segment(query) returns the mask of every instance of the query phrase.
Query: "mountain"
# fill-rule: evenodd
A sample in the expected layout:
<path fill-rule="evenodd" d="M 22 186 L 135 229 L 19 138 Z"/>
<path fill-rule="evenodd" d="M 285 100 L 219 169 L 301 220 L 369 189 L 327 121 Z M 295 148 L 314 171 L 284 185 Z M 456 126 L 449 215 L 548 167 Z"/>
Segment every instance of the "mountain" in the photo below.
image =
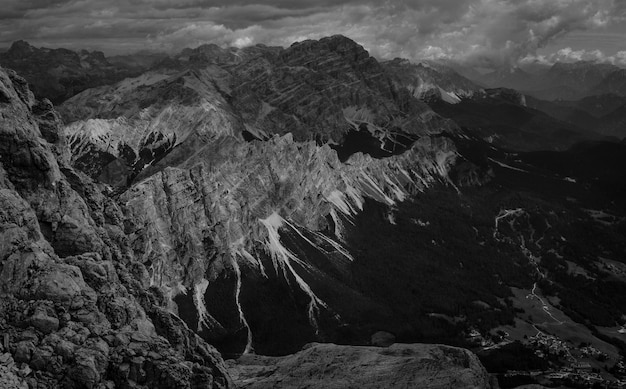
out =
<path fill-rule="evenodd" d="M 229 75 L 218 69 L 214 71 L 186 71 L 170 75 L 156 72 L 148 72 L 136 78 L 129 78 L 117 84 L 86 91 L 70 99 L 59 108 L 68 124 L 66 130 L 73 153 L 73 163 L 89 175 L 113 186 L 126 186 L 145 171 L 154 171 L 153 165 L 178 164 L 198 150 L 185 149 L 186 143 L 198 149 L 205 144 L 209 146 L 215 138 L 222 136 L 240 137 L 244 127 L 240 119 L 232 113 L 220 88 L 229 86 L 218 79 Z"/>
<path fill-rule="evenodd" d="M 546 113 L 555 118 L 591 132 L 595 132 L 610 137 L 614 137 L 620 139 L 626 134 L 626 127 L 623 126 L 626 122 L 626 97 L 611 94 L 607 95 L 600 95 L 590 96 L 577 101 L 546 101 L 527 97 L 528 106 Z"/>
<path fill-rule="evenodd" d="M 490 87 L 495 88 L 501 87 L 515 89 L 525 94 L 544 100 L 577 100 L 591 95 L 611 93 L 608 80 L 620 73 L 620 69 L 614 65 L 583 61 L 571 63 L 556 62 L 548 71 L 536 73 L 529 73 L 519 68 L 503 69 L 484 75 L 480 81 Z"/>
<path fill-rule="evenodd" d="M 355 43 L 341 36 L 305 42 L 280 50 L 265 47 L 209 52 L 206 64 L 199 60 L 147 72 L 142 78 L 87 91 L 63 104 L 63 115 L 75 121 L 67 125 L 75 165 L 95 176 L 105 179 L 96 169 L 108 160 L 84 157 L 92 147 L 120 158 L 123 143 L 146 160 L 131 158 L 139 168 L 137 177 L 117 187 L 116 197 L 126 211 L 128 242 L 172 311 L 226 355 L 255 352 L 267 355 L 290 355 L 310 341 L 368 344 L 373 333 L 382 330 L 393 333 L 400 342 L 441 342 L 462 346 L 476 344 L 468 334 L 478 332 L 483 341 L 498 339 L 497 330 L 511 334 L 506 342 L 525 342 L 524 351 L 535 347 L 527 339 L 537 334 L 534 325 L 572 345 L 581 336 L 617 360 L 621 345 L 601 329 L 621 324 L 621 292 L 609 295 L 592 292 L 606 287 L 622 291 L 623 284 L 610 278 L 592 246 L 601 244 L 611 262 L 622 255 L 623 240 L 610 231 L 622 228 L 623 200 L 612 188 L 616 173 L 604 168 L 608 175 L 595 177 L 582 170 L 598 156 L 595 152 L 576 154 L 581 166 L 566 171 L 557 163 L 568 151 L 516 154 L 499 148 L 500 144 L 537 150 L 540 146 L 561 150 L 589 136 L 528 106 L 522 93 L 501 89 L 479 91 L 453 105 L 440 100 L 430 103 L 438 113 L 458 121 L 463 130 L 440 116 L 414 96 L 410 86 L 398 82 L 403 64 L 396 64 L 393 74 Z M 501 134 L 504 143 L 487 143 L 481 137 Z M 157 155 L 148 153 L 152 145 L 169 144 Z M 406 141 L 395 149 L 385 148 L 402 135 Z M 554 326 L 545 308 L 567 327 Z M 370 138 L 353 138 L 358 133 L 387 141 L 370 143 Z M 593 229 L 593 244 L 579 235 Z M 583 290 L 594 303 L 581 304 Z M 620 149 L 610 149 L 606 156 L 618 157 Z M 580 268 L 589 275 L 581 287 Z M 541 366 L 542 362 L 534 356 L 528 360 Z"/>
<path fill-rule="evenodd" d="M 592 89 L 591 93 L 596 95 L 609 94 L 615 94 L 622 97 L 626 97 L 626 69 L 620 69 L 620 70 L 613 72 L 606 77 Z"/>
<path fill-rule="evenodd" d="M 308 272 L 314 268 L 298 258 L 280 241 L 279 230 L 292 225 L 295 232 L 320 250 L 329 281 L 352 259 L 337 238 L 317 231 L 318 225 L 326 225 L 339 235 L 343 224 L 367 197 L 390 204 L 410 191 L 399 187 L 413 181 L 414 191 L 432 184 L 436 177 L 444 177 L 454 158 L 453 146 L 444 139 L 424 137 L 405 153 L 389 159 L 377 159 L 360 154 L 350 156 L 357 166 L 343 165 L 330 145 L 318 145 L 313 141 L 295 142 L 289 134 L 264 141 L 247 142 L 240 137 L 222 136 L 214 149 L 197 149 L 198 154 L 189 166 L 165 167 L 117 196 L 107 185 L 94 181 L 70 165 L 70 148 L 59 117 L 48 100 L 36 101 L 25 80 L 9 70 L 0 70 L 0 105 L 2 124 L 0 155 L 0 215 L 0 272 L 2 300 L 0 318 L 3 334 L 0 364 L 3 385 L 40 385 L 48 387 L 142 386 L 170 388 L 194 386 L 220 388 L 233 386 L 219 353 L 189 328 L 227 349 L 238 350 L 243 329 L 244 343 L 253 346 L 251 329 L 243 309 L 243 289 L 260 282 L 255 294 L 267 289 L 266 303 L 257 304 L 263 309 L 277 308 L 276 315 L 264 315 L 268 333 L 287 328 L 281 335 L 295 337 L 285 342 L 282 350 L 298 348 L 304 337 L 318 337 L 314 329 L 325 320 L 336 324 L 340 316 L 328 315 L 328 306 L 309 285 Z M 162 236 L 164 226 L 152 223 L 160 212 L 168 220 L 175 209 L 140 193 L 166 190 L 166 203 L 179 201 L 179 220 L 172 222 L 171 238 Z M 203 203 L 197 203 L 174 187 L 195 185 Z M 434 361 L 453 380 L 471 372 L 450 370 L 446 361 Z M 484 375 L 484 371 L 468 351 L 460 351 L 474 362 L 475 373 Z M 348 288 L 333 282 L 336 299 Z M 198 223 L 193 223 L 186 210 L 190 205 Z M 258 349 L 263 349 L 263 329 L 259 331 Z M 408 168 L 408 163 L 423 159 L 424 163 Z M 172 89 L 169 99 L 178 97 L 180 90 Z M 432 349 L 445 354 L 445 349 L 433 345 Z M 176 226 L 188 231 L 184 239 Z M 243 285 L 244 274 L 254 276 Z M 222 300 L 212 298 L 212 292 L 222 296 Z M 238 189 L 229 186 L 239 180 Z"/>
<path fill-rule="evenodd" d="M 564 100 L 554 101 L 553 104 L 557 104 L 561 106 L 572 107 L 584 111 L 593 116 L 598 117 L 602 117 L 607 115 L 614 111 L 626 103 L 626 96 L 622 96 L 614 94 L 602 94 L 600 95 L 594 95 L 583 98 L 579 100 L 569 101 Z"/>
<path fill-rule="evenodd" d="M 138 255 L 144 255 L 156 284 L 168 291 L 171 306 L 185 307 L 179 314 L 190 325 L 223 350 L 239 353 L 250 346 L 264 353 L 296 352 L 305 340 L 333 339 L 345 316 L 362 318 L 364 308 L 386 311 L 354 283 L 344 270 L 353 256 L 342 247 L 341 230 L 369 198 L 389 205 L 439 180 L 446 182 L 455 160 L 454 145 L 440 133 L 457 129 L 403 89 L 395 87 L 382 67 L 358 45 L 342 36 L 303 42 L 279 52 L 253 47 L 242 62 L 220 54 L 200 69 L 197 62 L 183 70 L 170 68 L 111 86 L 87 90 L 62 106 L 75 165 L 100 180 L 119 176 L 114 169 L 120 160 L 137 170 L 137 177 L 119 184 L 120 197 L 136 226 L 128 230 Z M 297 242 L 314 256 L 306 260 L 296 257 L 277 234 L 282 229 L 290 229 Z M 267 304 L 256 304 L 259 309 L 275 311 L 271 321 L 244 300 L 254 290 L 267 290 Z M 293 288 L 294 302 L 282 302 L 276 291 Z M 346 293 L 356 296 L 358 309 L 347 307 L 340 297 Z M 477 176 L 459 177 L 459 184 L 481 179 Z M 356 331 L 359 338 L 369 337 L 369 327 Z M 102 174 L 102 167 L 111 165 L 112 174 Z M 384 321 L 393 322 L 393 315 L 383 313 Z M 232 296 L 216 300 L 213 293 Z M 327 297 L 317 296 L 322 285 Z M 153 245 L 154 239 L 169 243 Z M 340 307 L 329 308 L 330 300 Z M 277 335 L 286 339 L 276 343 Z"/>
<path fill-rule="evenodd" d="M 518 67 L 512 67 L 498 70 L 482 75 L 482 77 L 478 80 L 491 88 L 507 88 L 519 90 L 525 90 L 533 85 L 537 81 L 534 81 L 537 76 L 535 74 L 527 72 Z"/>
<path fill-rule="evenodd" d="M 35 94 L 38 98 L 49 98 L 54 104 L 59 103 L 85 89 L 118 81 L 146 70 L 140 67 L 131 67 L 114 65 L 107 60 L 102 52 L 95 51 L 91 52 L 84 50 L 77 52 L 62 48 L 58 49 L 36 48 L 24 41 L 15 41 L 7 51 L 0 54 L 0 65 L 15 70 L 28 81 Z"/>
<path fill-rule="evenodd" d="M 432 62 L 423 62 L 416 64 L 411 64 L 408 60 L 397 58 L 382 64 L 386 71 L 390 73 L 399 86 L 407 89 L 417 98 L 422 100 L 439 99 L 452 104 L 457 103 L 463 98 L 470 97 L 475 93 L 481 90 L 479 86 L 462 76 L 452 69 L 446 66 Z"/>
<path fill-rule="evenodd" d="M 619 138 L 623 138 L 626 134 L 626 103 L 619 107 L 610 113 L 606 115 L 602 118 L 603 122 L 599 130 Z"/>
<path fill-rule="evenodd" d="M 444 131 L 454 132 L 457 126 L 437 115 L 424 103 L 411 95 L 406 88 L 395 86 L 383 67 L 360 46 L 342 37 L 332 37 L 316 41 L 306 41 L 281 50 L 260 46 L 241 50 L 202 46 L 197 51 L 212 58 L 206 62 L 188 61 L 148 72 L 113 85 L 88 90 L 67 101 L 59 108 L 66 122 L 75 165 L 92 176 L 115 186 L 122 186 L 169 166 L 182 164 L 201 149 L 214 149 L 219 139 L 226 137 L 242 140 L 267 139 L 274 135 L 292 134 L 296 141 L 312 140 L 329 143 L 340 152 L 342 159 L 367 144 L 369 148 L 360 150 L 379 155 L 390 155 L 403 151 L 422 134 Z"/>
<path fill-rule="evenodd" d="M 144 385 L 157 388 L 186 387 L 198 383 L 211 388 L 228 388 L 233 386 L 219 353 L 194 333 L 164 306 L 160 291 L 150 287 L 144 265 L 135 260 L 124 234 L 124 220 L 122 209 L 109 195 L 107 189 L 71 167 L 59 116 L 48 100 L 36 101 L 25 80 L 12 71 L 0 69 L 0 245 L 0 325 L 3 335 L 1 354 L 2 385 L 53 387 L 96 387 L 102 385 L 125 387 Z"/>
<path fill-rule="evenodd" d="M 362 382 L 364 360 L 398 362 L 384 371 L 384 379 L 399 371 L 398 382 L 425 374 L 431 379 L 483 382 L 486 377 L 470 353 L 449 346 L 470 348 L 502 383 L 511 383 L 511 370 L 543 371 L 537 375 L 524 374 L 524 383 L 548 383 L 550 372 L 581 362 L 612 378 L 626 349 L 622 336 L 626 290 L 624 271 L 626 207 L 623 184 L 624 144 L 604 141 L 529 107 L 524 94 L 508 89 L 481 89 L 452 105 L 440 99 L 419 100 L 414 94 L 415 76 L 445 74 L 414 65 L 396 63 L 390 70 L 348 37 L 335 36 L 299 42 L 285 49 L 260 46 L 234 50 L 208 46 L 163 60 L 141 76 L 84 91 L 61 106 L 67 145 L 50 146 L 65 169 L 59 169 L 86 206 L 54 199 L 72 192 L 63 188 L 36 196 L 28 204 L 38 211 L 36 225 L 61 262 L 88 252 L 100 252 L 104 262 L 110 259 L 131 299 L 136 298 L 159 334 L 164 334 L 177 351 L 212 372 L 193 367 L 186 371 L 198 380 L 211 374 L 220 385 L 221 360 L 200 359 L 185 346 L 213 344 L 225 357 L 238 359 L 227 364 L 238 385 L 298 379 L 289 370 L 315 383 L 329 358 L 340 368 L 334 375 L 343 379 L 349 366 Z M 113 320 L 128 318 L 109 306 L 105 286 L 118 287 L 114 280 L 98 286 L 96 307 Z M 22 180 L 39 191 L 48 181 L 24 175 L 47 171 L 30 167 L 12 173 L 11 182 Z M 12 145 L 1 154 L 14 167 L 42 160 L 37 153 L 22 157 Z M 66 139 L 44 123 L 38 127 L 43 139 Z M 430 350 L 418 369 L 410 361 L 421 358 L 422 350 Z M 434 343 L 448 346 L 409 346 L 405 343 Z M 57 213 L 47 210 L 58 205 L 65 207 Z M 311 342 L 336 343 L 306 347 Z M 129 362 L 129 370 L 142 372 Z"/>
<path fill-rule="evenodd" d="M 145 51 L 140 51 L 135 53 L 120 55 L 116 55 L 107 57 L 107 61 L 111 64 L 118 67 L 128 69 L 135 73 L 141 73 L 146 70 L 151 68 L 162 61 L 167 57 L 167 54 L 159 52 Z"/>
<path fill-rule="evenodd" d="M 578 122 L 574 123 L 569 121 L 569 116 L 560 114 L 557 109 L 546 109 L 544 104 L 540 107 L 536 104 L 534 98 L 529 105 L 525 96 L 514 90 L 499 88 L 495 89 L 487 89 L 455 104 L 449 104 L 443 101 L 433 101 L 429 103 L 432 109 L 440 115 L 454 121 L 460 126 L 468 129 L 474 134 L 492 143 L 497 146 L 516 151 L 525 151 L 550 149 L 555 150 L 564 150 L 580 141 L 588 139 L 598 139 L 602 137 L 592 129 L 583 126 Z M 588 114 L 580 114 L 586 118 Z M 544 108 L 546 112 L 538 110 Z M 593 122 L 592 118 L 587 122 Z"/>
<path fill-rule="evenodd" d="M 590 90 L 605 80 L 613 74 L 621 70 L 615 65 L 590 62 L 580 61 L 572 63 L 565 63 L 559 62 L 555 63 L 545 75 L 544 78 L 551 81 L 555 85 L 562 85 L 576 90 L 586 94 Z"/>

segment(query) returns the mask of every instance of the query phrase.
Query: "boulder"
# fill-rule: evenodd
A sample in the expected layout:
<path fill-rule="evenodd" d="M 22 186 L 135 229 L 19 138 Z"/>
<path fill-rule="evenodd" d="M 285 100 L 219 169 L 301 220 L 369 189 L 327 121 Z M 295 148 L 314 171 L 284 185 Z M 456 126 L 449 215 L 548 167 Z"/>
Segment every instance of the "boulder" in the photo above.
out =
<path fill-rule="evenodd" d="M 388 332 L 382 331 L 378 331 L 371 336 L 371 343 L 373 346 L 384 347 L 388 347 L 395 343 L 395 336 L 392 334 Z"/>
<path fill-rule="evenodd" d="M 34 327 L 45 334 L 48 334 L 57 331 L 59 328 L 59 320 L 55 317 L 49 316 L 47 312 L 43 309 L 38 309 L 34 315 L 30 319 L 30 324 Z"/>
<path fill-rule="evenodd" d="M 15 353 L 14 354 L 14 358 L 17 363 L 22 362 L 26 363 L 30 362 L 33 353 L 35 349 L 35 346 L 32 341 L 22 341 L 17 344 Z"/>

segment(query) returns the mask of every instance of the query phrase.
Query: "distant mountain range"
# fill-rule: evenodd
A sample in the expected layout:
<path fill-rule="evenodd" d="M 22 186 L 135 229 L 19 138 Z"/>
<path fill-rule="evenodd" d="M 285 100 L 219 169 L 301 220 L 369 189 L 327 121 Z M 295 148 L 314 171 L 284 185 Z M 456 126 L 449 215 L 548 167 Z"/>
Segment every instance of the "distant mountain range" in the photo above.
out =
<path fill-rule="evenodd" d="M 557 62 L 546 71 L 536 72 L 529 72 L 517 67 L 485 74 L 477 77 L 476 81 L 488 87 L 504 87 L 513 89 L 542 100 L 576 100 L 593 95 L 614 94 L 621 96 L 626 96 L 626 70 L 613 65 L 582 61 L 573 63 L 563 63 Z"/>
<path fill-rule="evenodd" d="M 81 91 L 92 87 L 114 83 L 127 77 L 139 74 L 152 64 L 151 57 L 143 55 L 119 57 L 109 61 L 102 52 L 81 50 L 77 52 L 61 48 L 57 49 L 37 48 L 24 41 L 16 41 L 6 52 L 0 53 L 0 66 L 15 69 L 28 80 L 36 96 L 40 98 L 46 97 L 57 104 Z M 161 58 L 157 56 L 154 60 Z"/>
<path fill-rule="evenodd" d="M 376 72 L 380 73 L 400 91 L 406 91 L 415 98 L 414 104 L 422 104 L 422 111 L 428 103 L 440 114 L 454 120 L 463 127 L 472 128 L 485 138 L 497 145 L 525 150 L 545 147 L 562 149 L 582 139 L 598 139 L 602 136 L 625 137 L 623 100 L 626 95 L 624 70 L 611 65 L 582 62 L 568 64 L 560 63 L 527 71 L 517 68 L 482 74 L 454 63 L 427 61 L 415 63 L 402 59 L 381 62 Z M 129 77 L 141 76 L 134 81 L 126 81 L 122 89 L 132 107 L 138 100 L 133 96 L 135 88 L 187 71 L 205 69 L 209 66 L 229 72 L 227 83 L 248 77 L 249 70 L 245 68 L 251 60 L 259 67 L 255 72 L 279 60 L 290 66 L 285 59 L 285 53 L 295 52 L 295 46 L 286 51 L 282 48 L 258 45 L 242 49 L 221 47 L 211 44 L 185 49 L 174 55 L 144 52 L 107 58 L 100 52 L 74 51 L 63 49 L 36 48 L 23 41 L 14 43 L 7 52 L 0 54 L 0 64 L 17 69 L 29 81 L 37 97 L 47 97 L 58 104 L 88 88 L 106 85 L 99 93 L 115 93 L 108 86 Z M 263 118 L 267 125 L 245 125 L 249 128 L 261 129 L 261 133 L 244 132 L 245 136 L 264 137 L 264 126 L 290 128 L 292 133 L 298 133 L 301 120 L 290 122 L 295 117 L 290 113 L 279 120 L 276 116 L 279 111 L 272 109 Z M 278 73 L 271 73 L 274 80 L 266 79 L 272 89 L 278 83 L 305 76 L 283 66 Z M 502 87 L 520 91 L 507 93 L 510 97 L 518 93 L 528 96 L 528 104 L 502 99 Z M 91 102 L 82 108 L 98 105 L 100 110 L 105 108 L 96 101 L 118 101 L 112 96 L 98 96 L 89 91 Z M 321 116 L 332 122 L 342 122 L 334 114 Z M 71 109 L 66 109 L 66 119 L 74 121 L 76 112 L 70 114 Z M 196 72 L 194 77 L 206 78 L 206 72 Z M 504 115 L 497 107 L 508 109 L 511 115 Z M 334 124 L 317 123 L 324 128 L 332 128 Z M 248 84 L 258 90 L 264 90 L 265 86 Z M 251 113 L 237 125 L 250 121 Z M 371 123 L 377 127 L 393 125 L 381 123 Z M 344 127 L 340 132 L 344 135 L 350 127 Z M 255 84 L 264 78 L 249 80 Z M 222 98 L 231 99 L 221 91 Z M 381 99 L 372 94 L 369 99 Z M 323 83 L 312 88 L 323 88 Z M 303 85 L 310 85 L 310 81 L 304 81 Z M 366 116 L 358 120 L 369 121 Z M 277 90 L 271 93 L 285 93 Z M 324 136 L 318 131 L 316 136 Z"/>

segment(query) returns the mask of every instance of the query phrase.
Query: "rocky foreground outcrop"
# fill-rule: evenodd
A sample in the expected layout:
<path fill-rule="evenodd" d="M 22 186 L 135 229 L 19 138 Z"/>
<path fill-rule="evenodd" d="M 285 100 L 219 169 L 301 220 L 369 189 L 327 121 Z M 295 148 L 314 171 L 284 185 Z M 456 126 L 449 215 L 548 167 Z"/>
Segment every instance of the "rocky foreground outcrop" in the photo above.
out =
<path fill-rule="evenodd" d="M 298 353 L 283 357 L 268 357 L 252 355 L 245 355 L 236 360 L 228 360 L 227 365 L 237 387 L 250 389 L 281 388 L 335 388 L 339 389 L 410 388 L 437 389 L 451 388 L 468 389 L 482 389 L 491 387 L 489 376 L 475 355 L 464 349 L 440 345 L 417 345 L 395 344 L 387 348 L 369 347 L 341 346 L 332 344 L 310 344 Z"/>
<path fill-rule="evenodd" d="M 69 166 L 69 154 L 57 115 L 48 101 L 36 101 L 24 80 L 11 71 L 0 69 L 0 376 L 2 387 L 59 388 L 147 387 L 162 388 L 224 388 L 232 386 L 218 352 L 186 327 L 183 321 L 164 308 L 162 294 L 156 289 L 149 289 L 144 266 L 134 260 L 124 233 L 123 213 L 120 207 L 106 195 L 106 188 Z"/>

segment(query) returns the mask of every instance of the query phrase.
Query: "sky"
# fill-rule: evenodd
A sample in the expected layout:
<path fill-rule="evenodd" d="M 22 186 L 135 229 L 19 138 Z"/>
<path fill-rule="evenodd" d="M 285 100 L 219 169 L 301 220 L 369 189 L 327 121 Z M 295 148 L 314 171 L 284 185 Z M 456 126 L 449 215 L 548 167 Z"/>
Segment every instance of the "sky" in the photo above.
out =
<path fill-rule="evenodd" d="M 594 60 L 626 66 L 626 0 L 292 0 L 2 0 L 0 11 L 0 47 L 8 47 L 13 41 L 22 39 L 38 47 L 101 50 L 109 55 L 126 53 L 145 49 L 172 52 L 206 43 L 239 47 L 260 43 L 270 45 L 289 46 L 292 42 L 337 34 L 346 35 L 365 47 L 373 55 L 382 59 L 402 57 L 414 60 L 425 59 L 445 59 L 459 61 L 473 66 L 490 68 L 527 62 L 550 63 L 556 61 Z"/>

